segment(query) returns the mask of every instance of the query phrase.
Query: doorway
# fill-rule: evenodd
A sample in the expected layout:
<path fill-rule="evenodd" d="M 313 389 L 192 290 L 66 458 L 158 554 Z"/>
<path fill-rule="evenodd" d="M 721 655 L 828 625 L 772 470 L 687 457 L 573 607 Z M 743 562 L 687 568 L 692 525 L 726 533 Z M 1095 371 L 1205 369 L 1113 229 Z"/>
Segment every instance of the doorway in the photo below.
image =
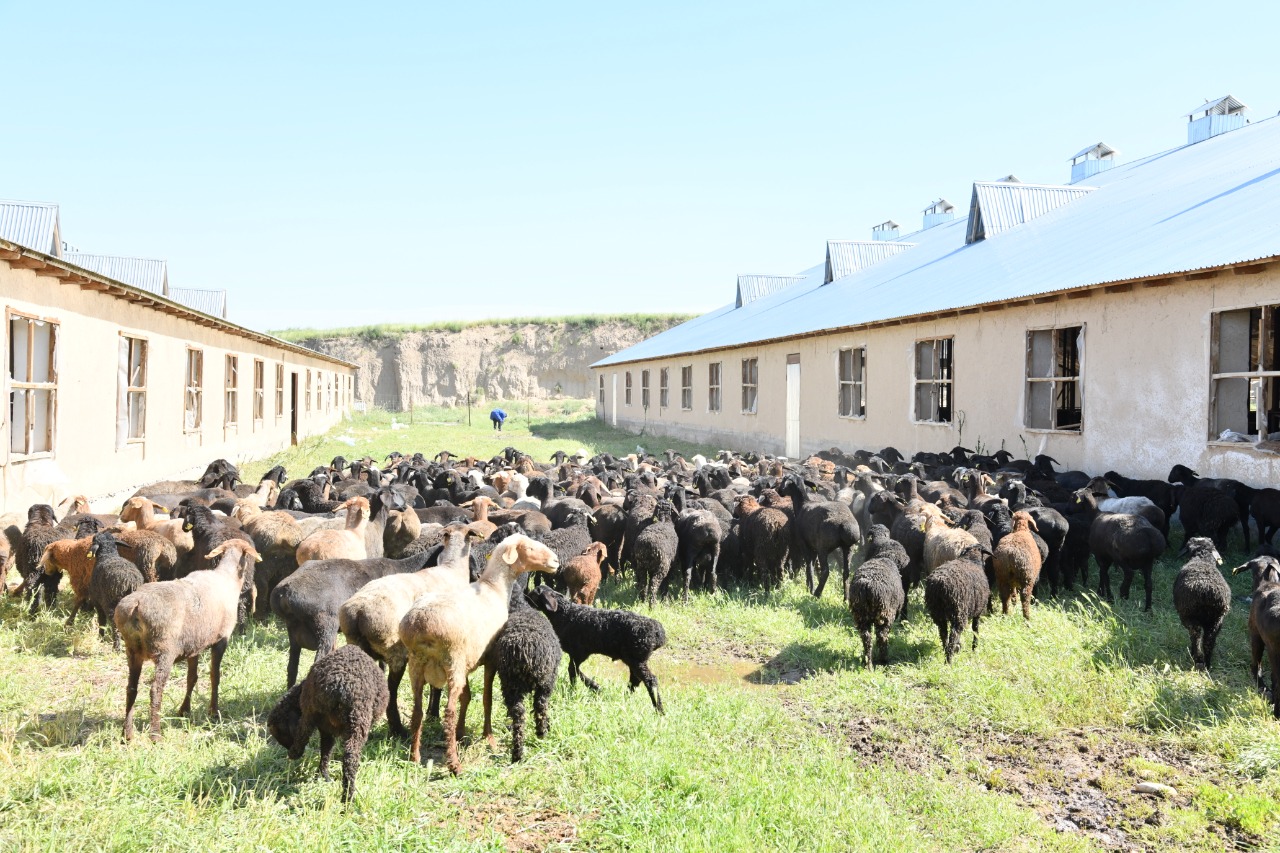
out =
<path fill-rule="evenodd" d="M 291 430 L 291 445 L 297 445 L 299 428 L 298 419 L 298 395 L 299 389 L 297 372 L 291 372 L 290 416 Z"/>
<path fill-rule="evenodd" d="M 617 402 L 618 380 L 618 375 L 615 371 L 612 375 L 611 412 L 610 425 L 616 428 L 617 424 Z"/>
<path fill-rule="evenodd" d="M 785 443 L 784 455 L 791 459 L 799 458 L 800 451 L 800 354 L 791 354 L 787 356 Z"/>

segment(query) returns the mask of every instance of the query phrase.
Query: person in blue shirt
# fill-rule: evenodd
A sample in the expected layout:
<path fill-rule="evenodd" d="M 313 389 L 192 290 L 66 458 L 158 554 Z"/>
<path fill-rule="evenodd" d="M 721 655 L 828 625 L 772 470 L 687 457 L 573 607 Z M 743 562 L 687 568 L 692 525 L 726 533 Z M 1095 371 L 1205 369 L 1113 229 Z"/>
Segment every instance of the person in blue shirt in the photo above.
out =
<path fill-rule="evenodd" d="M 494 429 L 498 431 L 502 431 L 503 424 L 508 415 L 501 408 L 496 408 L 490 412 L 490 418 Z"/>

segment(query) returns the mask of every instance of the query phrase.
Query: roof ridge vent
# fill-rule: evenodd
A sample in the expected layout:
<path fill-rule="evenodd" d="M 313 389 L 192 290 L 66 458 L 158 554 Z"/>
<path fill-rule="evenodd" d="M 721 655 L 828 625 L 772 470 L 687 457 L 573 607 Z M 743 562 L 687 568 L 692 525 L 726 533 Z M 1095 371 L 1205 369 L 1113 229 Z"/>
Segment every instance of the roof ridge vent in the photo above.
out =
<path fill-rule="evenodd" d="M 873 227 L 872 232 L 872 239 L 876 241 L 883 241 L 896 240 L 899 235 L 900 225 L 892 220 L 887 220 Z"/>
<path fill-rule="evenodd" d="M 1188 136 L 1187 140 L 1188 144 L 1193 144 L 1223 133 L 1243 127 L 1248 122 L 1244 115 L 1248 108 L 1246 104 L 1229 95 L 1206 102 L 1185 115 L 1189 121 L 1187 129 Z"/>
<path fill-rule="evenodd" d="M 954 219 L 954 206 L 944 198 L 940 198 L 923 210 L 923 229 L 925 230 Z"/>
<path fill-rule="evenodd" d="M 1071 176 L 1070 183 L 1074 184 L 1091 176 L 1108 169 L 1115 165 L 1115 156 L 1119 151 L 1101 142 L 1081 150 L 1070 159 L 1071 167 Z"/>
<path fill-rule="evenodd" d="M 911 248 L 917 244 L 898 241 L 828 241 L 824 284 L 828 284 Z"/>
<path fill-rule="evenodd" d="M 1094 191 L 1095 187 L 1023 184 L 999 182 L 974 182 L 966 239 L 967 245 L 996 235 L 1032 220 Z"/>
<path fill-rule="evenodd" d="M 755 274 L 746 274 L 737 276 L 737 290 L 735 308 L 740 308 L 756 300 L 784 290 L 804 280 L 802 276 L 767 275 Z"/>
<path fill-rule="evenodd" d="M 73 249 L 64 252 L 64 259 L 73 264 L 116 280 L 161 296 L 170 296 L 167 272 L 167 261 L 159 259 L 106 255 L 83 252 Z"/>

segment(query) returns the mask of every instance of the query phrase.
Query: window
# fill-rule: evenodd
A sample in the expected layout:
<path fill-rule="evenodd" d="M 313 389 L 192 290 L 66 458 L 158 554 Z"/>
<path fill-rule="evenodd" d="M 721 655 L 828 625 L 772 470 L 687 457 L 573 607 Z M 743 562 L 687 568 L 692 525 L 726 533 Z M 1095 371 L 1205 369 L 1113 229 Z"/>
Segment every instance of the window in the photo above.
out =
<path fill-rule="evenodd" d="M 224 425 L 235 427 L 238 422 L 238 356 L 228 355 L 225 358 L 226 367 L 225 372 L 225 380 Z"/>
<path fill-rule="evenodd" d="M 122 335 L 119 344 L 119 378 L 117 434 L 117 450 L 131 442 L 139 442 L 145 438 L 145 408 L 147 357 L 147 340 Z"/>
<path fill-rule="evenodd" d="M 667 408 L 669 405 L 669 368 L 660 368 L 659 387 L 659 402 L 660 408 Z"/>
<path fill-rule="evenodd" d="M 651 401 L 650 390 L 650 370 L 646 369 L 641 371 L 641 407 L 647 410 L 650 406 Z"/>
<path fill-rule="evenodd" d="M 275 369 L 275 416 L 277 419 L 283 417 L 284 411 L 284 389 L 285 373 L 283 363 L 278 363 Z"/>
<path fill-rule="evenodd" d="M 184 404 L 184 430 L 188 432 L 200 431 L 202 424 L 202 396 L 203 354 L 201 350 L 187 349 L 186 390 Z"/>
<path fill-rule="evenodd" d="M 605 378 L 602 372 L 598 378 L 598 398 L 601 405 L 605 404 Z"/>
<path fill-rule="evenodd" d="M 754 358 L 742 359 L 742 412 L 755 414 L 757 405 L 758 369 L 758 359 Z"/>
<path fill-rule="evenodd" d="M 717 412 L 721 410 L 721 373 L 722 363 L 718 362 L 709 364 L 708 379 L 709 384 L 708 391 L 708 411 Z"/>
<path fill-rule="evenodd" d="M 1227 430 L 1247 436 L 1267 435 L 1280 430 L 1280 359 L 1276 352 L 1277 324 L 1280 320 L 1280 304 L 1215 313 L 1212 318 L 1210 413 L 1210 440 L 1221 439 Z"/>
<path fill-rule="evenodd" d="M 1084 332 L 1083 325 L 1053 329 L 1032 330 L 1027 333 L 1026 375 L 1027 381 L 1025 424 L 1028 428 L 1080 432 L 1082 428 L 1082 398 L 1080 356 Z"/>
<path fill-rule="evenodd" d="M 865 379 L 866 347 L 858 347 L 839 351 L 838 374 L 839 405 L 838 412 L 840 417 L 849 417 L 860 418 L 866 416 Z"/>
<path fill-rule="evenodd" d="M 57 371 L 56 367 L 58 323 L 21 315 L 9 314 L 10 450 L 13 454 L 26 455 L 41 453 L 53 453 L 56 415 Z"/>
<path fill-rule="evenodd" d="M 304 395 L 304 409 L 308 414 L 311 410 L 312 392 L 312 371 L 307 368 L 306 375 Z"/>
<path fill-rule="evenodd" d="M 632 403 L 632 375 L 630 371 L 625 372 L 625 389 L 624 402 L 626 406 L 630 406 Z"/>
<path fill-rule="evenodd" d="M 692 381 L 693 367 L 690 365 L 681 367 L 681 406 L 683 410 L 692 410 L 693 406 L 693 396 Z"/>
<path fill-rule="evenodd" d="M 919 422 L 951 423 L 953 415 L 953 338 L 917 341 L 915 349 L 915 420 Z"/>
<path fill-rule="evenodd" d="M 254 382 L 253 419 L 255 429 L 260 426 L 264 418 L 265 400 L 265 366 L 263 361 L 255 359 L 254 364 Z"/>

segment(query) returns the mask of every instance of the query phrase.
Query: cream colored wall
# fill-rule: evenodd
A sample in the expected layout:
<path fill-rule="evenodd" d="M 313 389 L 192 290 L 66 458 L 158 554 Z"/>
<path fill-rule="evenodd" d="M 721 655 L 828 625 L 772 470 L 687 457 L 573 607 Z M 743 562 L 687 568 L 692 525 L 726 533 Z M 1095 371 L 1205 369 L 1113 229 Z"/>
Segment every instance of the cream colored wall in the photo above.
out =
<path fill-rule="evenodd" d="M 916 451 L 945 451 L 959 443 L 991 452 L 1004 446 L 1016 455 L 1047 453 L 1068 467 L 1100 473 L 1111 468 L 1133 477 L 1165 478 L 1174 463 L 1190 464 L 1204 476 L 1234 477 L 1258 486 L 1280 480 L 1280 457 L 1248 447 L 1208 442 L 1210 317 L 1213 312 L 1280 302 L 1280 266 L 1273 264 L 1260 274 L 1240 275 L 1227 271 L 1212 279 L 1189 281 L 1181 276 L 1163 288 L 1134 285 L 1133 290 L 987 311 L 933 321 L 775 343 L 689 357 L 603 368 L 606 378 L 616 371 L 621 396 L 625 371 L 633 371 L 638 405 L 640 369 L 651 368 L 655 391 L 647 422 L 639 406 L 618 405 L 618 427 L 731 447 L 778 453 L 783 451 L 786 358 L 798 352 L 801 362 L 801 453 L 835 446 L 845 450 L 894 446 L 908 455 Z M 1023 427 L 1026 332 L 1032 328 L 1086 325 L 1083 365 L 1084 428 L 1080 434 L 1037 431 Z M 913 345 L 918 339 L 955 336 L 955 417 L 949 426 L 912 422 Z M 837 416 L 837 359 L 840 348 L 867 346 L 867 416 L 861 420 Z M 758 415 L 740 414 L 740 359 L 760 358 Z M 720 413 L 707 412 L 707 365 L 714 360 L 724 363 L 724 407 Z M 694 366 L 694 407 L 690 413 L 679 409 L 679 367 Z M 673 407 L 657 407 L 658 369 L 671 368 Z M 606 380 L 606 400 L 596 411 L 607 418 L 612 385 Z"/>
<path fill-rule="evenodd" d="M 353 370 L 323 359 L 252 341 L 246 338 L 19 269 L 0 261 L 0 300 L 7 310 L 58 321 L 56 426 L 52 458 L 24 458 L 10 454 L 8 403 L 0 412 L 0 503 L 4 512 L 23 512 L 33 502 L 55 502 L 69 494 L 83 493 L 92 498 L 199 470 L 219 456 L 238 462 L 268 455 L 290 444 L 290 373 L 299 373 L 299 438 L 324 432 L 340 420 L 345 409 L 336 396 L 326 410 L 324 398 L 308 412 L 302 401 L 307 368 L 326 377 L 350 375 Z M 121 333 L 148 340 L 145 440 L 116 449 L 118 344 Z M 197 433 L 184 433 L 185 370 L 188 345 L 204 350 L 202 427 Z M 225 355 L 239 356 L 238 426 L 224 427 Z M 252 421 L 253 359 L 264 360 L 264 417 L 259 425 Z M 275 417 L 275 365 L 285 363 L 285 414 Z M 3 329 L 7 378 L 8 324 Z"/>

